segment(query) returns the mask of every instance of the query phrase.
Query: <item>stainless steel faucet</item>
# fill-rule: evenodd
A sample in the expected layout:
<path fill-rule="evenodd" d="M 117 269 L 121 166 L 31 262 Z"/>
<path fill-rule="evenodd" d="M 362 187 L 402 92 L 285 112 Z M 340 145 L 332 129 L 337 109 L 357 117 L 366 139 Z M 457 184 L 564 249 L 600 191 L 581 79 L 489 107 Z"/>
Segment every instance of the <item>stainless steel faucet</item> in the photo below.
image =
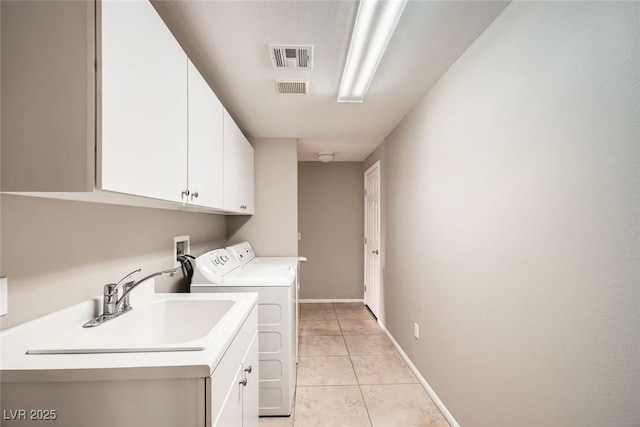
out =
<path fill-rule="evenodd" d="M 166 274 L 174 276 L 178 268 L 174 268 L 153 273 L 137 281 L 125 281 L 135 274 L 141 271 L 141 269 L 135 270 L 124 277 L 120 281 L 115 284 L 108 284 L 104 286 L 103 295 L 103 313 L 83 325 L 84 328 L 88 328 L 98 326 L 131 310 L 130 299 L 130 294 L 134 289 L 147 280 L 154 277 Z M 119 297 L 119 291 L 122 286 L 124 292 Z"/>

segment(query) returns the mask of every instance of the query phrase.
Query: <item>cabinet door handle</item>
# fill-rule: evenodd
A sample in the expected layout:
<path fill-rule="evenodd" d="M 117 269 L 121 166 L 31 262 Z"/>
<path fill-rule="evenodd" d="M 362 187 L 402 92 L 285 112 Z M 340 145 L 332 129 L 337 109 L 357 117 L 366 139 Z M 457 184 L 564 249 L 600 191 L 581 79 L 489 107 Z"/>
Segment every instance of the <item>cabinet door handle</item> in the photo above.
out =
<path fill-rule="evenodd" d="M 250 374 L 251 374 L 252 370 L 252 366 L 248 366 L 245 370 L 244 368 L 244 371 Z"/>
<path fill-rule="evenodd" d="M 190 192 L 189 189 L 185 189 L 187 190 L 182 191 L 182 196 L 189 196 Z"/>
<path fill-rule="evenodd" d="M 194 191 L 192 194 L 192 198 L 198 198 L 199 194 L 197 191 Z"/>
<path fill-rule="evenodd" d="M 245 386 L 247 385 L 247 378 L 243 378 L 243 380 L 239 382 L 240 385 Z"/>
<path fill-rule="evenodd" d="M 378 250 L 374 250 L 373 252 L 372 250 L 372 253 L 378 255 L 379 253 L 379 251 Z"/>

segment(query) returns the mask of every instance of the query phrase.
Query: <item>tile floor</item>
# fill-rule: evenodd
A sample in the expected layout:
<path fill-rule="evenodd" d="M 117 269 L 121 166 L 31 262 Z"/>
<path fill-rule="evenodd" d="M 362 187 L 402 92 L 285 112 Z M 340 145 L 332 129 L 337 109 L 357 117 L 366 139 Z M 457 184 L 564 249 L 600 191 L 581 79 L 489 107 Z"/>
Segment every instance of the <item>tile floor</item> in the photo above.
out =
<path fill-rule="evenodd" d="M 287 417 L 268 417 L 260 418 L 259 426 L 332 427 L 410 427 L 414 426 L 449 427 L 447 422 L 378 325 L 375 319 L 362 303 L 343 303 L 337 304 L 323 303 L 319 304 L 302 304 L 300 316 L 300 343 L 296 398 L 293 416 Z"/>

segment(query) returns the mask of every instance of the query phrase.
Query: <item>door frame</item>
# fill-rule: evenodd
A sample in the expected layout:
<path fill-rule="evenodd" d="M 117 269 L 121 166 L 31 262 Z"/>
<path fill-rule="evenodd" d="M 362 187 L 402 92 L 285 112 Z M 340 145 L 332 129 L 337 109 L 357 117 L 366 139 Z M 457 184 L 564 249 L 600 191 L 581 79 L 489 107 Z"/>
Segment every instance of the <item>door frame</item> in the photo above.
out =
<path fill-rule="evenodd" d="M 382 291 L 381 293 L 382 275 L 382 255 L 379 253 L 377 273 L 378 279 L 377 300 L 373 310 L 367 302 L 367 287 L 371 283 L 366 283 L 367 257 L 368 256 L 366 231 L 367 225 L 367 204 L 366 183 L 368 174 L 375 170 L 377 167 L 379 180 L 378 184 L 377 199 L 377 224 L 376 224 L 378 240 L 378 251 L 381 251 L 381 192 L 382 185 L 381 162 L 378 160 L 364 172 L 364 186 L 365 192 L 363 200 L 364 200 L 364 233 L 365 235 L 363 241 L 364 267 L 364 288 L 363 302 L 379 320 Z"/>

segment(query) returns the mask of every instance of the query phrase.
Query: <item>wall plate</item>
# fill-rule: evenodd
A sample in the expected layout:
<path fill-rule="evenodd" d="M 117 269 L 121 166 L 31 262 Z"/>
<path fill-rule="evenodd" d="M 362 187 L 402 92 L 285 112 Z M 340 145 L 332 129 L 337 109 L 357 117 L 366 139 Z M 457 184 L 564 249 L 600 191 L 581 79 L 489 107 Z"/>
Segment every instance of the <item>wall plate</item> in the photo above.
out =
<path fill-rule="evenodd" d="M 190 238 L 189 234 L 184 236 L 180 236 L 174 237 L 173 256 L 173 261 L 174 267 L 180 267 L 181 263 L 178 261 L 177 257 L 181 255 L 190 254 Z"/>

